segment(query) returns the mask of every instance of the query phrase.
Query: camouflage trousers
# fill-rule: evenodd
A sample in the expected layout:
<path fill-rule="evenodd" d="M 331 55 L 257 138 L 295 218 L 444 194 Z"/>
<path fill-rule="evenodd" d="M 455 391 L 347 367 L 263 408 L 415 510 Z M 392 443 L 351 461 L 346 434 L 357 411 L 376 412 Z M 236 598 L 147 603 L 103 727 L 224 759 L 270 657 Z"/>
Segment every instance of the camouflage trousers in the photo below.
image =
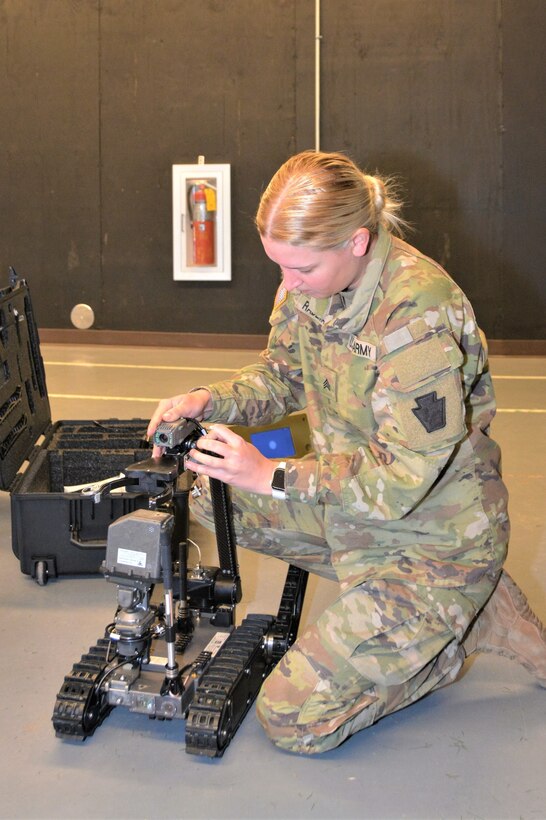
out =
<path fill-rule="evenodd" d="M 462 642 L 469 625 L 491 594 L 498 578 L 497 573 L 488 573 L 479 583 L 455 588 L 436 587 L 385 579 L 369 580 L 345 590 L 295 642 L 263 684 L 257 703 L 257 715 L 270 739 L 281 748 L 293 752 L 310 754 L 323 752 L 336 747 L 353 734 L 455 679 L 466 656 Z M 280 502 L 261 495 L 232 491 L 235 533 L 238 545 L 284 560 L 325 577 L 336 579 L 322 522 L 321 507 Z M 196 519 L 209 529 L 214 529 L 210 499 L 206 483 L 200 480 L 202 495 L 191 500 L 191 510 Z"/>

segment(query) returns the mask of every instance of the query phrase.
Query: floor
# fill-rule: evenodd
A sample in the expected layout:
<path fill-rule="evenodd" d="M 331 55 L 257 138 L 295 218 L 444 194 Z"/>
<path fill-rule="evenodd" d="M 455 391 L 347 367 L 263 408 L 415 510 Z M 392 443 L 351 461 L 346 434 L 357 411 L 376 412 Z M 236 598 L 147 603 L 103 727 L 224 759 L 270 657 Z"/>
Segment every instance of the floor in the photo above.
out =
<path fill-rule="evenodd" d="M 115 610 L 115 589 L 99 576 L 59 578 L 42 587 L 23 574 L 11 549 L 9 495 L 0 492 L 0 570 L 3 579 L 0 694 L 1 737 L 4 751 L 0 768 L 0 818 L 294 818 L 546 818 L 546 694 L 523 669 L 507 660 L 483 655 L 466 664 L 458 682 L 355 736 L 336 751 L 309 760 L 282 753 L 268 742 L 251 709 L 223 758 L 210 760 L 184 754 L 184 722 L 157 722 L 118 708 L 85 744 L 66 744 L 55 737 L 50 720 L 56 693 L 73 663 L 100 636 Z M 47 345 L 42 345 L 53 419 L 148 418 L 158 399 L 219 378 L 254 359 L 254 352 Z M 535 611 L 546 621 L 546 505 L 544 475 L 546 463 L 546 359 L 497 357 L 491 361 L 500 406 L 493 433 L 503 446 L 505 477 L 510 489 L 513 532 L 508 568 L 524 588 Z M 238 617 L 248 611 L 275 612 L 284 573 L 278 562 L 240 552 L 244 597 Z M 336 595 L 333 583 L 312 581 L 303 616 L 308 622 Z M 210 536 L 196 526 L 191 534 L 207 555 L 212 547 Z"/>

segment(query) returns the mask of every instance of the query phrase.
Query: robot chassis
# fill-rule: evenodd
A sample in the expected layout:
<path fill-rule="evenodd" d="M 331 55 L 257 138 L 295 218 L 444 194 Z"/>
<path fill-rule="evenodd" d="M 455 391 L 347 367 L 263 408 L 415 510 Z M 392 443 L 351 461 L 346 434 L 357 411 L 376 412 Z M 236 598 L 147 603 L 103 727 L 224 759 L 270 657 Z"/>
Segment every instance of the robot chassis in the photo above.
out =
<path fill-rule="evenodd" d="M 193 418 L 158 425 L 153 442 L 164 447 L 164 454 L 126 467 L 121 478 L 91 486 L 87 491 L 97 503 L 115 487 L 124 486 L 128 492 L 148 494 L 148 507 L 118 518 L 109 526 L 105 559 L 101 568 L 106 580 L 117 585 L 117 608 L 113 622 L 106 627 L 104 635 L 71 669 L 57 696 L 52 719 L 56 734 L 60 739 L 82 741 L 93 734 L 115 706 L 158 719 L 185 719 L 186 752 L 211 757 L 221 757 L 259 691 L 264 679 L 297 637 L 308 572 L 289 565 L 277 616 L 250 614 L 236 628 L 235 611 L 242 594 L 228 489 L 220 480 L 210 479 L 219 566 L 188 566 L 188 504 L 191 481 L 184 469 L 184 457 L 206 431 Z M 152 602 L 155 585 L 163 583 L 164 601 Z"/>

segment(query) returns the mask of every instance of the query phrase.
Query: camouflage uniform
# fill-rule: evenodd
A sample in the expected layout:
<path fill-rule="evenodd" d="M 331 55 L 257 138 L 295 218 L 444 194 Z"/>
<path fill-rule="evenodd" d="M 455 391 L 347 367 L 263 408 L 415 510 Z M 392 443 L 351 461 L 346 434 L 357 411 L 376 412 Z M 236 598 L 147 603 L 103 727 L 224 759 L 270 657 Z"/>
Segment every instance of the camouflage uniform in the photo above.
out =
<path fill-rule="evenodd" d="M 263 685 L 257 712 L 273 742 L 290 751 L 320 752 L 338 745 L 349 735 L 455 677 L 465 657 L 462 641 L 469 625 L 494 588 L 505 557 L 508 536 L 507 495 L 499 474 L 500 450 L 487 433 L 496 408 L 484 340 L 466 296 L 439 265 L 381 229 L 367 255 L 366 271 L 357 289 L 321 300 L 279 289 L 272 314 L 269 343 L 258 364 L 243 369 L 233 378 L 210 386 L 214 406 L 208 420 L 253 426 L 277 421 L 290 412 L 307 408 L 314 453 L 304 459 L 286 461 L 286 502 L 233 490 L 236 532 L 239 544 L 280 557 L 340 582 L 341 595 L 298 640 Z M 193 505 L 197 519 L 210 526 L 206 495 Z"/>

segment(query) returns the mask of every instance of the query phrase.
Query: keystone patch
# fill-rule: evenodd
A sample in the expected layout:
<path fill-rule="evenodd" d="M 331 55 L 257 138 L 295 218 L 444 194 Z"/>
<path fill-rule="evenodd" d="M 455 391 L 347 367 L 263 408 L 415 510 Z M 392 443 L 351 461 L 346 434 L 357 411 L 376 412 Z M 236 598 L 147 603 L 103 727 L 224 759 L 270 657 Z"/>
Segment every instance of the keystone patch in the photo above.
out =
<path fill-rule="evenodd" d="M 445 397 L 438 398 L 435 390 L 415 399 L 417 407 L 411 409 L 413 413 L 429 434 L 445 427 L 446 425 Z"/>

